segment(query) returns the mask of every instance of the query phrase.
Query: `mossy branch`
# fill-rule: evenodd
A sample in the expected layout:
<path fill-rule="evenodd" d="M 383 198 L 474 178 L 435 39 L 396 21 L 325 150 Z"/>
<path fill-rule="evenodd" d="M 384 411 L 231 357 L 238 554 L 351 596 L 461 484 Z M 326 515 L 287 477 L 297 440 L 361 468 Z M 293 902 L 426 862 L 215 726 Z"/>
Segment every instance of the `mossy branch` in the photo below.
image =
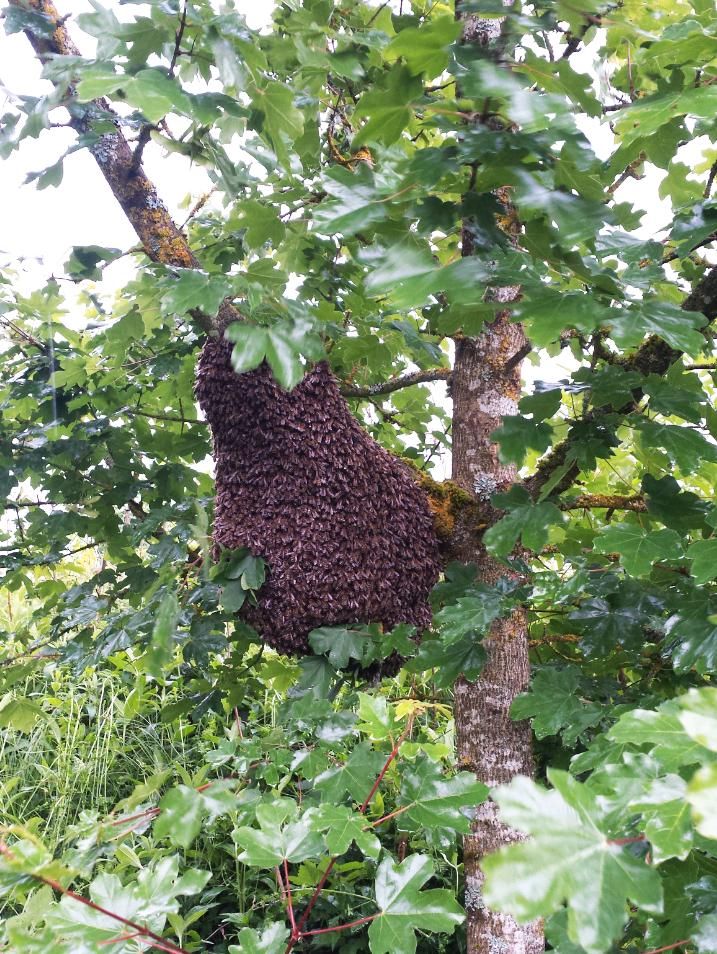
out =
<path fill-rule="evenodd" d="M 648 508 L 644 499 L 641 495 L 626 496 L 613 494 L 580 494 L 579 496 L 561 501 L 557 504 L 562 511 L 569 511 L 585 509 L 595 509 L 622 510 L 641 513 L 646 512 Z"/>

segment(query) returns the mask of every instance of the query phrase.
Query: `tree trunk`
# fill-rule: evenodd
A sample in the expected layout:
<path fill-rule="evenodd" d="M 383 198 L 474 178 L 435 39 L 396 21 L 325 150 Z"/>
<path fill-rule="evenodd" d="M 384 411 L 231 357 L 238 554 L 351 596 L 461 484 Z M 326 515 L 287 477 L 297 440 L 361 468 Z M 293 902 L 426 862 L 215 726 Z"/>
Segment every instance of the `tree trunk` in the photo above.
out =
<path fill-rule="evenodd" d="M 490 526 L 499 516 L 489 502 L 494 493 L 507 489 L 516 479 L 515 467 L 503 465 L 490 435 L 500 425 L 503 415 L 516 413 L 521 385 L 520 360 L 515 360 L 526 342 L 521 325 L 511 322 L 507 309 L 476 338 L 457 339 L 454 371 L 452 376 L 453 416 L 453 480 L 477 499 L 486 518 L 479 523 Z M 528 637 L 525 612 L 520 609 L 507 618 L 495 622 L 486 640 L 487 662 L 478 680 L 472 684 L 461 678 L 455 686 L 455 715 L 459 761 L 474 771 L 478 779 L 491 787 L 508 782 L 517 774 L 533 775 L 530 724 L 511 720 L 510 707 L 515 696 L 526 689 L 529 681 Z M 521 836 L 498 820 L 496 804 L 489 800 L 477 809 L 472 832 L 464 841 L 465 898 L 468 954 L 536 954 L 544 949 L 542 922 L 520 925 L 512 917 L 487 910 L 482 898 L 483 875 L 479 864 L 483 856 Z M 488 555 L 481 541 L 466 524 L 457 523 L 451 548 L 456 559 L 477 564 L 479 579 L 490 584 L 508 573 L 507 568 Z M 500 20 L 463 17 L 463 41 L 487 46 L 499 42 Z M 519 297 L 519 286 L 494 289 L 490 296 L 496 301 L 510 303 Z M 463 223 L 462 250 L 464 257 L 473 253 L 470 223 Z"/>
<path fill-rule="evenodd" d="M 506 361 L 523 346 L 522 328 L 504 313 L 478 338 L 458 341 L 453 379 L 453 479 L 464 489 L 474 494 L 486 513 L 486 523 L 494 522 L 497 516 L 488 502 L 494 492 L 506 489 L 515 479 L 515 469 L 502 465 L 489 435 L 499 424 L 503 414 L 514 412 L 520 384 L 519 368 L 505 372 Z M 488 658 L 480 678 L 472 684 L 461 678 L 455 686 L 455 715 L 459 761 L 490 787 L 507 782 L 519 774 L 533 774 L 530 724 L 510 719 L 510 706 L 516 695 L 526 689 L 529 679 L 528 645 L 525 613 L 520 609 L 507 618 L 496 622 L 485 642 Z M 541 924 L 519 925 L 510 917 L 489 911 L 482 902 L 481 857 L 520 836 L 497 820 L 496 805 L 490 800 L 478 808 L 471 833 L 464 841 L 468 953 L 473 954 L 535 954 L 543 949 Z M 458 524 L 454 534 L 452 552 L 458 560 L 477 563 L 479 579 L 490 583 L 507 574 L 506 567 L 491 558 L 469 528 Z"/>

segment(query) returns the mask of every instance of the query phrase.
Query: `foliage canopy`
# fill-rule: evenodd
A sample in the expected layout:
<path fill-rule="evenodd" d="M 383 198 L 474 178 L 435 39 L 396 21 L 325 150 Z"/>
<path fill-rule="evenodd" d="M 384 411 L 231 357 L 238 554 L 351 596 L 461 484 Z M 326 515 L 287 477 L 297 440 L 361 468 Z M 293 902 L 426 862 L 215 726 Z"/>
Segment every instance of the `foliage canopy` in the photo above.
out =
<path fill-rule="evenodd" d="M 451 4 L 283 0 L 268 30 L 251 29 L 229 3 L 219 14 L 209 0 L 124 5 L 98 3 L 70 23 L 96 42 L 95 55 L 46 58 L 47 95 L 16 97 L 0 121 L 0 156 L 79 117 L 83 127 L 62 159 L 28 177 L 41 189 L 58 186 L 75 150 L 100 147 L 115 126 L 101 103 L 113 102 L 127 136 L 205 168 L 211 195 L 188 198 L 187 234 L 201 270 L 159 264 L 130 249 L 75 247 L 64 271 L 31 290 L 11 262 L 2 271 L 0 319 L 7 333 L 0 352 L 0 479 L 5 506 L 0 553 L 5 592 L 0 677 L 2 951 L 125 954 L 146 949 L 282 954 L 293 949 L 404 954 L 461 950 L 462 836 L 487 790 L 454 760 L 451 684 L 480 674 L 490 624 L 520 604 L 527 609 L 535 674 L 512 712 L 533 724 L 540 779 L 519 779 L 494 793 L 505 820 L 531 837 L 486 859 L 486 902 L 523 920 L 545 917 L 547 941 L 562 954 L 681 948 L 717 952 L 717 558 L 715 355 L 710 323 L 717 315 L 717 275 L 711 268 L 717 209 L 711 194 L 717 168 L 717 16 L 710 0 L 480 4 L 481 15 L 502 20 L 498 52 L 462 42 Z M 202 333 L 197 314 L 212 316 L 229 296 L 247 319 L 232 335 L 237 372 L 268 363 L 281 386 L 293 388 L 310 362 L 327 359 L 358 417 L 374 438 L 427 473 L 450 451 L 451 423 L 445 392 L 414 381 L 447 380 L 455 337 L 478 335 L 499 309 L 485 288 L 518 284 L 522 293 L 512 312 L 529 337 L 532 386 L 495 434 L 503 460 L 521 467 L 521 481 L 493 503 L 505 513 L 483 540 L 507 571 L 496 584 L 476 579 L 475 567 L 450 564 L 433 594 L 434 624 L 418 646 L 408 626 L 385 633 L 372 624 L 315 630 L 312 655 L 297 663 L 265 650 L 235 614 L 261 587 L 266 569 L 260 555 L 234 551 L 213 565 L 210 556 L 212 484 L 207 429 L 194 408 L 193 382 Z M 15 0 L 5 10 L 5 31 L 49 39 L 55 26 L 38 5 Z M 635 186 L 644 176 L 665 203 L 664 228 L 646 236 Z M 396 652 L 407 661 L 396 679 L 367 685 L 360 670 Z M 118 292 L 103 279 L 130 256 L 135 271 Z M 460 256 L 467 233 L 474 255 Z"/>

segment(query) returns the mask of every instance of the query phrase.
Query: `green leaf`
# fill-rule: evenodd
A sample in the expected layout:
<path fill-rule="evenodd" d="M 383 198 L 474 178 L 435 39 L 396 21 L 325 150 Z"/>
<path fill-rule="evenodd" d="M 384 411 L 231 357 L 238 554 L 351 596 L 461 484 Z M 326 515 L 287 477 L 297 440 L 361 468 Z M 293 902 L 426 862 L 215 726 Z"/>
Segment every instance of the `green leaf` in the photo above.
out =
<path fill-rule="evenodd" d="M 526 490 L 516 486 L 507 493 L 494 496 L 494 505 L 510 511 L 484 533 L 484 541 L 487 549 L 496 556 L 505 557 L 509 555 L 520 537 L 524 546 L 536 552 L 540 551 L 548 541 L 551 526 L 561 526 L 566 519 L 563 513 L 552 503 L 547 501 L 533 503 Z"/>
<path fill-rule="evenodd" d="M 703 601 L 697 601 L 694 606 L 687 605 L 667 620 L 666 631 L 670 639 L 669 647 L 672 654 L 673 664 L 678 671 L 687 672 L 693 669 L 702 674 L 710 673 L 717 670 L 717 626 L 708 604 Z"/>
<path fill-rule="evenodd" d="M 123 254 L 121 250 L 116 248 L 108 248 L 96 245 L 74 246 L 70 257 L 65 266 L 67 273 L 77 281 L 85 279 L 99 280 L 103 270 L 99 267 L 100 263 L 109 264 L 117 259 Z"/>
<path fill-rule="evenodd" d="M 402 828 L 407 826 L 410 830 L 444 827 L 460 833 L 468 833 L 470 829 L 470 818 L 474 807 L 484 801 L 488 794 L 488 788 L 477 780 L 471 773 L 461 772 L 451 778 L 446 778 L 439 765 L 425 757 L 420 757 L 413 766 L 407 766 L 402 773 L 399 806 L 411 806 L 402 813 L 398 825 Z"/>
<path fill-rule="evenodd" d="M 609 732 L 609 738 L 617 742 L 640 746 L 647 745 L 651 746 L 651 755 L 661 763 L 667 771 L 673 771 L 681 766 L 693 764 L 702 760 L 704 751 L 699 744 L 691 741 L 681 722 L 681 715 L 674 705 L 668 703 L 656 711 L 639 709 L 634 709 L 623 714 Z"/>
<path fill-rule="evenodd" d="M 94 878 L 89 887 L 90 900 L 107 911 L 121 912 L 123 916 L 137 923 L 150 924 L 156 932 L 161 932 L 166 922 L 167 915 L 179 912 L 179 896 L 197 894 L 207 883 L 211 873 L 189 870 L 179 877 L 177 857 L 164 857 L 152 862 L 140 871 L 135 880 L 124 886 L 116 874 L 103 873 Z M 115 941 L 117 934 L 117 921 L 101 911 L 88 906 L 66 894 L 46 915 L 45 922 L 57 936 L 65 938 L 72 944 L 72 950 L 78 950 L 80 944 L 88 945 L 88 950 L 98 950 Z"/>
<path fill-rule="evenodd" d="M 128 100 L 140 110 L 150 123 L 158 123 L 168 113 L 175 109 L 183 113 L 189 108 L 186 97 L 173 77 L 169 77 L 162 69 L 145 69 L 140 71 L 124 83 L 123 87 Z"/>
<path fill-rule="evenodd" d="M 595 540 L 594 547 L 597 552 L 608 553 L 617 552 L 620 556 L 620 561 L 628 573 L 638 576 L 644 576 L 650 574 L 654 562 L 679 559 L 682 552 L 681 538 L 676 531 L 667 529 L 653 530 L 637 524 L 610 524 Z"/>
<path fill-rule="evenodd" d="M 358 714 L 360 720 L 356 727 L 358 731 L 363 733 L 373 740 L 383 740 L 390 739 L 397 729 L 394 706 L 389 708 L 387 700 L 383 695 L 374 696 L 366 692 L 358 692 L 359 703 Z"/>
<path fill-rule="evenodd" d="M 467 632 L 458 641 L 447 641 L 443 639 L 424 639 L 421 643 L 418 655 L 406 664 L 406 669 L 411 672 L 426 672 L 434 669 L 433 680 L 439 688 L 448 688 L 462 675 L 467 681 L 473 681 L 480 675 L 487 657 L 486 651 L 482 643 L 483 633 Z"/>
<path fill-rule="evenodd" d="M 492 622 L 505 613 L 506 596 L 497 589 L 484 584 L 471 588 L 476 594 L 462 597 L 440 610 L 435 616 L 434 623 L 451 643 L 471 632 L 486 633 Z"/>
<path fill-rule="evenodd" d="M 521 467 L 529 448 L 542 453 L 551 445 L 553 431 L 551 426 L 541 421 L 532 420 L 520 415 L 507 415 L 503 417 L 501 425 L 491 434 L 491 438 L 500 444 L 500 459 L 505 463 L 513 463 Z"/>
<path fill-rule="evenodd" d="M 367 143 L 380 142 L 387 146 L 398 140 L 411 120 L 412 112 L 409 105 L 422 94 L 422 84 L 420 78 L 412 76 L 409 68 L 396 63 L 388 73 L 384 86 L 371 89 L 363 94 L 354 113 L 355 119 L 368 118 L 353 141 L 354 149 Z"/>
<path fill-rule="evenodd" d="M 523 414 L 531 414 L 534 421 L 543 421 L 555 415 L 561 406 L 562 394 L 560 387 L 537 391 L 520 399 L 519 408 Z"/>
<path fill-rule="evenodd" d="M 269 331 L 263 327 L 249 324 L 245 322 L 238 322 L 230 325 L 225 332 L 225 337 L 235 343 L 231 356 L 232 366 L 237 374 L 243 373 L 252 370 L 260 365 L 265 358 Z"/>
<path fill-rule="evenodd" d="M 372 749 L 368 743 L 362 742 L 355 747 L 344 764 L 321 773 L 316 779 L 315 784 L 324 799 L 339 804 L 347 792 L 357 804 L 362 804 L 385 762 L 385 757 L 379 752 Z"/>
<path fill-rule="evenodd" d="M 283 954 L 289 935 L 289 930 L 283 923 L 273 922 L 264 928 L 260 933 L 252 928 L 244 927 L 239 930 L 238 937 L 240 945 L 229 945 L 229 954 Z"/>
<path fill-rule="evenodd" d="M 226 612 L 235 613 L 239 611 L 245 603 L 247 594 L 246 588 L 242 584 L 240 580 L 229 580 L 222 586 L 221 601 L 222 606 Z"/>
<path fill-rule="evenodd" d="M 387 857 L 379 866 L 376 877 L 376 902 L 381 912 L 371 923 L 369 929 L 369 943 L 372 954 L 414 954 L 417 945 L 415 930 L 453 934 L 456 926 L 464 921 L 464 916 L 451 891 L 444 889 L 420 890 L 433 875 L 433 865 L 427 857 L 415 854 L 408 857 L 400 865 Z"/>
<path fill-rule="evenodd" d="M 581 368 L 573 377 L 573 382 L 584 382 L 590 386 L 592 403 L 598 407 L 609 405 L 617 409 L 632 399 L 632 393 L 642 382 L 642 376 L 636 372 L 628 372 L 621 368 L 612 365 L 593 371 L 587 368 Z"/>
<path fill-rule="evenodd" d="M 580 672 L 576 667 L 566 668 L 548 668 L 539 670 L 533 678 L 530 691 L 517 696 L 511 706 L 511 716 L 515 719 L 530 719 L 537 739 L 561 733 L 566 744 L 574 744 L 579 736 L 586 728 L 599 722 L 602 717 L 601 707 L 595 704 L 587 704 L 579 698 Z"/>
<path fill-rule="evenodd" d="M 321 627 L 312 631 L 309 635 L 309 642 L 316 653 L 327 655 L 332 666 L 338 670 L 346 669 L 351 659 L 359 661 L 363 660 L 367 650 L 372 649 L 372 644 L 364 631 L 342 627 Z"/>
<path fill-rule="evenodd" d="M 303 377 L 305 368 L 300 359 L 300 353 L 297 349 L 295 341 L 289 336 L 282 334 L 280 329 L 272 330 L 267 334 L 266 353 L 266 359 L 272 370 L 274 376 L 278 383 L 286 390 L 291 390 Z"/>
<path fill-rule="evenodd" d="M 609 325 L 611 337 L 622 347 L 628 348 L 638 345 L 645 335 L 654 334 L 666 341 L 670 346 L 691 356 L 697 355 L 704 349 L 705 340 L 699 329 L 704 325 L 704 317 L 699 313 L 686 311 L 671 302 L 654 300 L 645 301 L 622 310 L 613 309 L 609 320 L 605 323 Z"/>
<path fill-rule="evenodd" d="M 662 377 L 655 375 L 651 375 L 646 378 L 642 386 L 645 393 L 649 395 L 651 408 L 666 416 L 675 415 L 695 424 L 699 424 L 704 416 L 704 407 L 706 396 L 693 375 L 684 375 L 680 378 L 673 374 L 669 377 Z M 698 384 L 697 389 L 689 385 Z"/>
<path fill-rule="evenodd" d="M 252 92 L 252 105 L 263 114 L 261 133 L 273 150 L 280 164 L 288 171 L 291 167 L 291 158 L 289 149 L 302 133 L 304 126 L 304 117 L 294 104 L 294 93 L 288 85 L 274 80 L 266 80 Z"/>
<path fill-rule="evenodd" d="M 609 655 L 616 646 L 624 646 L 632 649 L 640 647 L 644 641 L 644 626 L 651 622 L 651 616 L 629 592 L 623 596 L 619 594 L 604 598 L 596 598 L 585 600 L 569 614 L 569 620 L 578 622 L 578 629 L 581 634 L 581 648 L 588 655 Z"/>
<path fill-rule="evenodd" d="M 276 209 L 272 205 L 249 199 L 240 204 L 236 225 L 246 229 L 244 240 L 247 246 L 253 249 L 260 249 L 266 242 L 270 241 L 276 246 L 281 242 L 286 229 L 280 220 Z"/>
<path fill-rule="evenodd" d="M 43 709 L 38 704 L 26 699 L 13 698 L 12 694 L 8 693 L 0 702 L 0 728 L 12 728 L 20 732 L 27 733 L 31 731 L 39 718 L 45 716 Z"/>
<path fill-rule="evenodd" d="M 532 836 L 529 841 L 513 844 L 484 859 L 482 865 L 486 875 L 484 894 L 486 904 L 499 911 L 507 911 L 523 923 L 553 913 L 565 902 L 568 907 L 568 933 L 570 940 L 581 945 L 589 953 L 601 954 L 609 948 L 628 919 L 628 901 L 649 913 L 660 913 L 662 904 L 661 884 L 656 872 L 623 846 L 613 843 L 601 827 L 602 820 L 596 796 L 565 773 L 550 769 L 548 774 L 556 789 L 548 792 L 527 778 L 517 778 L 508 786 L 500 786 L 493 795 L 500 807 L 502 821 Z"/>
<path fill-rule="evenodd" d="M 672 461 L 674 461 L 684 474 L 693 474 L 698 468 L 701 461 L 717 462 L 717 446 L 710 442 L 697 430 L 683 425 L 661 424 L 655 421 L 640 418 L 635 424 L 641 434 L 642 441 L 647 448 L 664 451 Z"/>
<path fill-rule="evenodd" d="M 717 538 L 703 540 L 697 540 L 688 547 L 686 554 L 687 558 L 692 560 L 692 575 L 698 584 L 708 583 L 717 577 Z"/>
<path fill-rule="evenodd" d="M 695 929 L 692 934 L 692 940 L 697 946 L 697 951 L 701 954 L 717 954 L 717 913 L 712 913 L 701 917 Z"/>
<path fill-rule="evenodd" d="M 711 751 L 717 753 L 717 689 L 710 687 L 705 687 L 698 690 L 693 688 L 685 695 L 681 696 L 679 700 L 680 708 L 679 720 L 686 734 L 698 744 Z"/>
<path fill-rule="evenodd" d="M 348 236 L 363 231 L 372 224 L 386 219 L 390 213 L 391 207 L 387 197 L 378 190 L 373 171 L 365 164 L 361 162 L 353 172 L 343 167 L 332 169 L 324 176 L 322 184 L 329 197 L 319 205 L 313 215 L 313 227 L 317 230 L 328 234 L 339 233 Z"/>
<path fill-rule="evenodd" d="M 4 12 L 4 22 L 3 26 L 6 33 L 10 34 L 22 32 L 26 30 L 38 37 L 51 38 L 55 30 L 55 20 L 42 12 L 15 6 L 9 6 Z"/>
<path fill-rule="evenodd" d="M 707 118 L 713 117 L 717 106 L 717 90 L 713 87 L 707 86 L 648 96 L 642 98 L 620 113 L 616 125 L 617 132 L 621 135 L 623 144 L 627 145 L 638 138 L 652 135 L 675 117 L 687 114 Z"/>
<path fill-rule="evenodd" d="M 671 476 L 665 476 L 658 480 L 648 473 L 642 479 L 642 490 L 645 495 L 648 512 L 667 526 L 682 532 L 694 528 L 704 528 L 709 505 L 692 492 L 682 492 L 679 483 Z"/>
<path fill-rule="evenodd" d="M 304 817 L 314 830 L 323 833 L 328 851 L 332 856 L 345 855 L 353 842 L 368 857 L 377 859 L 381 849 L 380 842 L 374 833 L 366 830 L 366 817 L 346 806 L 326 804 L 308 810 Z"/>
<path fill-rule="evenodd" d="M 461 24 L 453 16 L 443 15 L 431 19 L 427 19 L 417 28 L 410 27 L 402 30 L 388 45 L 384 51 L 384 57 L 389 61 L 399 57 L 403 58 L 412 75 L 425 74 L 428 79 L 438 76 L 446 68 L 448 61 L 448 47 L 460 36 Z"/>
<path fill-rule="evenodd" d="M 235 829 L 232 834 L 233 841 L 242 850 L 238 856 L 238 860 L 252 867 L 267 868 L 274 868 L 285 860 L 298 863 L 309 858 L 320 858 L 325 852 L 323 838 L 312 828 L 309 820 L 304 818 L 284 824 L 287 816 L 295 814 L 295 807 L 293 802 L 286 804 L 278 801 L 263 803 L 257 806 L 256 815 L 260 828 L 240 827 Z"/>
<path fill-rule="evenodd" d="M 38 190 L 40 191 L 49 187 L 56 187 L 60 185 L 63 179 L 64 171 L 64 159 L 62 158 L 55 163 L 38 172 L 29 173 L 26 177 L 25 182 L 29 183 L 36 181 Z"/>
<path fill-rule="evenodd" d="M 670 858 L 685 858 L 693 847 L 693 831 L 691 822 L 689 805 L 686 799 L 686 784 L 680 776 L 673 774 L 661 778 L 652 780 L 647 791 L 630 802 L 630 808 L 641 812 L 643 818 L 642 829 L 651 846 L 654 862 L 659 864 Z"/>
<path fill-rule="evenodd" d="M 235 322 L 228 326 L 224 333 L 226 339 L 236 343 L 232 353 L 232 365 L 238 374 L 259 366 L 263 360 L 267 361 L 277 382 L 286 390 L 291 390 L 303 377 L 306 368 L 301 359 L 302 354 L 308 359 L 316 360 L 322 356 L 323 347 L 311 321 L 300 319 L 295 319 L 267 327 L 252 325 L 246 322 Z"/>
<path fill-rule="evenodd" d="M 183 315 L 196 309 L 209 316 L 214 316 L 223 300 L 228 296 L 231 290 L 230 282 L 222 276 L 210 275 L 198 269 L 175 268 L 173 279 L 163 280 L 162 287 L 168 288 L 161 296 L 161 311 L 164 316 Z"/>
<path fill-rule="evenodd" d="M 180 609 L 176 591 L 167 591 L 162 598 L 156 613 L 156 618 L 151 639 L 143 659 L 147 672 L 157 680 L 161 680 L 164 676 L 164 670 L 172 661 L 174 653 L 174 638 L 180 613 Z"/>
<path fill-rule="evenodd" d="M 213 784 L 202 792 L 184 785 L 180 785 L 170 790 L 159 803 L 160 814 L 154 824 L 153 832 L 156 838 L 168 837 L 173 844 L 186 849 L 190 846 L 199 833 L 205 820 L 212 821 L 221 815 L 235 810 L 237 806 L 237 799 L 234 791 L 235 783 L 219 781 Z"/>
<path fill-rule="evenodd" d="M 124 86 L 129 78 L 124 74 L 118 74 L 114 71 L 101 67 L 95 67 L 84 71 L 76 89 L 77 99 L 81 102 L 86 102 L 109 95 Z"/>

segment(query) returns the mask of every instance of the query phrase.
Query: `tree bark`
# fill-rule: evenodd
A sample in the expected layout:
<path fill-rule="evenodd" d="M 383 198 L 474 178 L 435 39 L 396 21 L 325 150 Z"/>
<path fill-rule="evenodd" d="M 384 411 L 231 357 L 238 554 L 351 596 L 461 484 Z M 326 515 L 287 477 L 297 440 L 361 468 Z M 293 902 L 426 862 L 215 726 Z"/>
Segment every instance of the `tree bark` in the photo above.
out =
<path fill-rule="evenodd" d="M 452 383 L 453 411 L 453 448 L 452 479 L 463 489 L 474 496 L 485 518 L 478 523 L 490 526 L 501 516 L 489 503 L 493 494 L 507 489 L 516 479 L 516 468 L 502 464 L 490 436 L 506 414 L 516 414 L 521 387 L 520 358 L 526 343 L 521 325 L 510 321 L 510 312 L 505 310 L 476 338 L 457 339 Z M 514 697 L 527 688 L 530 674 L 526 614 L 521 608 L 493 625 L 485 642 L 487 662 L 478 680 L 471 683 L 462 678 L 455 684 L 455 718 L 459 761 L 490 787 L 509 782 L 515 775 L 533 775 L 532 738 L 529 723 L 513 721 L 509 711 Z M 486 854 L 522 837 L 499 820 L 495 803 L 489 800 L 477 808 L 471 832 L 464 841 L 465 898 L 468 954 L 536 954 L 544 949 L 542 922 L 520 925 L 511 916 L 489 911 L 482 899 L 483 874 L 479 863 Z M 461 561 L 476 563 L 480 580 L 491 584 L 510 571 L 487 553 L 475 529 L 475 519 L 458 521 L 452 539 L 452 555 Z M 463 16 L 463 42 L 491 46 L 499 44 L 500 20 Z M 508 304 L 520 296 L 518 285 L 491 290 L 491 299 Z M 462 255 L 473 254 L 470 223 L 463 223 Z"/>
<path fill-rule="evenodd" d="M 522 328 L 504 312 L 476 339 L 463 339 L 458 342 L 453 377 L 453 480 L 476 498 L 489 525 L 499 516 L 490 505 L 490 496 L 511 486 L 516 476 L 514 468 L 502 465 L 490 436 L 505 414 L 515 412 L 520 386 L 519 367 L 505 373 L 505 363 L 524 343 Z M 455 686 L 455 717 L 459 763 L 474 770 L 479 780 L 491 787 L 508 782 L 516 775 L 533 775 L 530 724 L 512 720 L 509 709 L 515 696 L 526 689 L 529 681 L 528 640 L 525 612 L 520 610 L 494 624 L 485 642 L 488 660 L 478 680 L 472 684 L 461 678 Z M 480 866 L 481 857 L 521 837 L 498 820 L 495 803 L 487 801 L 477 809 L 472 832 L 464 841 L 468 954 L 536 954 L 543 949 L 542 924 L 518 925 L 511 917 L 490 911 L 482 902 L 483 875 Z M 476 563 L 480 580 L 491 584 L 507 574 L 506 567 L 489 556 L 474 532 L 475 520 L 458 520 L 452 543 L 452 555 L 462 561 Z M 506 294 L 514 294 L 516 289 L 499 289 Z"/>

